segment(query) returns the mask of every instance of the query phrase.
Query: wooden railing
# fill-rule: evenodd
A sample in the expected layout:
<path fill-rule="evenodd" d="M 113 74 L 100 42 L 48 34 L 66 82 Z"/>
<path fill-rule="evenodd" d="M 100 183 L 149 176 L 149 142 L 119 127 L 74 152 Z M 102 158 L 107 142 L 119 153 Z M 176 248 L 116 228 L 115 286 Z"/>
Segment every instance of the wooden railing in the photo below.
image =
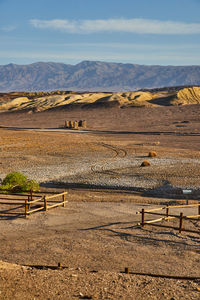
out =
<path fill-rule="evenodd" d="M 35 200 L 29 200 L 28 202 L 26 198 L 25 203 L 25 216 L 27 216 L 35 212 L 42 210 L 46 211 L 49 209 L 61 206 L 65 207 L 66 202 L 69 202 L 67 201 L 66 200 L 66 196 L 67 192 L 64 192 L 59 194 L 48 196 L 45 195 L 40 198 Z M 36 203 L 40 206 L 31 210 L 31 206 Z M 59 197 L 62 197 L 62 200 L 54 200 Z M 48 204 L 49 202 L 49 206 Z"/>
<path fill-rule="evenodd" d="M 7 205 L 5 206 L 11 207 L 12 205 L 13 208 L 6 209 L 4 208 L 0 208 L 0 215 L 23 216 L 27 217 L 33 213 L 40 211 L 46 211 L 49 209 L 61 206 L 65 207 L 66 203 L 68 202 L 66 199 L 67 192 L 62 192 L 64 193 L 54 194 L 50 196 L 34 194 L 30 193 L 31 194 L 0 194 L 0 205 L 2 206 Z"/>
<path fill-rule="evenodd" d="M 148 225 L 162 227 L 175 229 L 179 231 L 180 234 L 183 231 L 196 233 L 200 233 L 199 231 L 192 230 L 184 228 L 183 227 L 183 221 L 186 220 L 195 220 L 195 221 L 199 220 L 200 216 L 200 203 L 198 204 L 183 205 L 173 206 L 165 206 L 165 207 L 148 210 L 143 209 L 139 212 L 135 212 L 138 214 L 141 214 L 141 222 L 138 224 L 142 227 Z M 173 214 L 170 213 L 171 210 L 177 208 L 191 208 L 193 207 L 197 207 L 197 214 L 195 215 L 189 216 L 185 216 L 181 211 L 179 215 Z M 179 226 L 177 227 L 166 225 L 158 224 L 154 224 L 158 222 L 173 220 L 171 219 L 178 219 L 179 221 Z M 147 221 L 145 217 L 149 215 L 153 215 L 160 216 L 160 218 L 148 220 Z M 163 210 L 166 212 L 164 213 L 158 211 L 162 211 Z"/>

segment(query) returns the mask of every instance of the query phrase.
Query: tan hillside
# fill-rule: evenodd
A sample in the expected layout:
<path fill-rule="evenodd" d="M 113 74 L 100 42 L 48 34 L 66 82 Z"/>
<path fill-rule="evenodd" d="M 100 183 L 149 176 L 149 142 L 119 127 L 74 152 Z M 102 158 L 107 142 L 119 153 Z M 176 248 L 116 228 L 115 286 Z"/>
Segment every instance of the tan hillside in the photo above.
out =
<path fill-rule="evenodd" d="M 26 97 L 17 97 L 17 98 L 3 102 L 0 106 L 0 109 L 3 110 L 8 110 L 12 109 L 16 107 L 18 109 L 20 109 L 21 106 L 22 108 L 28 104 L 29 103 L 29 99 Z"/>
<path fill-rule="evenodd" d="M 196 104 L 200 104 L 200 87 L 193 87 L 189 88 L 185 88 L 178 91 L 162 91 L 156 92 L 144 91 L 116 93 L 91 92 L 85 93 L 57 91 L 49 93 L 42 92 L 36 93 L 20 93 L 0 94 L 0 111 L 14 111 L 23 110 L 33 112 L 38 112 L 70 105 L 75 106 L 83 106 L 87 105 L 87 107 L 98 106 L 104 107 L 112 105 L 116 105 L 119 107 L 150 106 L 183 105 Z"/>
<path fill-rule="evenodd" d="M 177 93 L 177 97 L 176 104 L 181 104 L 185 105 L 190 104 L 200 104 L 200 87 L 193 87 L 191 88 L 185 88 L 181 90 Z"/>

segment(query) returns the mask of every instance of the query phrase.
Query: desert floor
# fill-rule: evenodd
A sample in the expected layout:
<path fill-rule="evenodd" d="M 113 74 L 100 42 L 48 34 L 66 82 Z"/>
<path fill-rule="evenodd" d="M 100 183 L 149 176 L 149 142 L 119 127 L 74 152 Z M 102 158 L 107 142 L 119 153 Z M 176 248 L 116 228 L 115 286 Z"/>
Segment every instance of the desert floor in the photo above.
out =
<path fill-rule="evenodd" d="M 200 157 L 200 106 L 190 106 L 154 108 L 133 108 L 121 109 L 117 108 L 82 110 L 78 109 L 54 111 L 33 114 L 21 113 L 1 113 L 0 144 L 1 151 L 0 170 L 1 179 L 10 171 L 21 171 L 29 177 L 40 181 L 42 191 L 68 191 L 68 203 L 65 208 L 57 208 L 47 212 L 38 213 L 26 219 L 0 216 L 0 284 L 0 299 L 158 299 L 199 299 L 200 280 L 171 279 L 120 273 L 128 266 L 132 272 L 184 276 L 200 277 L 199 269 L 200 263 L 200 241 L 198 233 L 185 233 L 179 234 L 177 230 L 149 226 L 142 228 L 138 226 L 141 216 L 135 213 L 142 209 L 158 207 L 166 204 L 185 203 L 184 196 L 175 191 L 186 188 L 199 189 Z M 75 120 L 86 119 L 88 128 L 84 132 L 59 129 L 65 120 Z M 43 270 L 25 266 L 27 265 L 55 265 L 59 262 L 67 268 L 60 270 Z M 199 230 L 199 221 L 188 221 L 183 225 L 192 230 Z M 196 214 L 196 208 L 180 210 L 187 214 Z M 150 167 L 140 168 L 141 163 L 147 159 L 150 163 Z M 148 157 L 149 151 L 156 151 L 157 155 L 154 159 Z M 170 221 L 171 225 L 177 226 L 176 221 Z M 197 192 L 195 200 L 199 197 Z M 37 128 L 44 130 L 33 130 Z"/>

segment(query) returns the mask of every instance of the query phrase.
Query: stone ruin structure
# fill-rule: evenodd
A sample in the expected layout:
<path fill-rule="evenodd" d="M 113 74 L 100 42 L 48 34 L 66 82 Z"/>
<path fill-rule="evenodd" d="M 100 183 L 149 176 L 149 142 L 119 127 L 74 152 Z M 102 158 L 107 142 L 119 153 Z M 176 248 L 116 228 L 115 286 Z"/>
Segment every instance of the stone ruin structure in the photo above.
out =
<path fill-rule="evenodd" d="M 77 121 L 77 120 L 75 121 L 65 121 L 65 123 L 64 128 L 71 129 L 77 129 L 81 128 L 82 129 L 86 128 L 86 122 L 85 120 L 81 120 Z"/>

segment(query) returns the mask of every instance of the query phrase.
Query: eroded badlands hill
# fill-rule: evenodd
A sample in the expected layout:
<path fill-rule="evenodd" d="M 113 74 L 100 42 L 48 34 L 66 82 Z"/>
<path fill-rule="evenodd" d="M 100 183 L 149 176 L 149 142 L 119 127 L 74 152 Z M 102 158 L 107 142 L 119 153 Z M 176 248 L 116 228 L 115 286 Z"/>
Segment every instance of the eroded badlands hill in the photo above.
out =
<path fill-rule="evenodd" d="M 190 87 L 190 88 L 148 91 L 127 92 L 119 93 L 102 93 L 104 92 L 92 93 L 88 92 L 82 93 L 59 91 L 48 93 L 41 92 L 37 93 L 16 93 L 0 94 L 0 112 L 11 111 L 21 111 L 36 112 L 59 108 L 79 107 L 88 108 L 109 107 L 116 106 L 121 108 L 125 107 L 144 106 L 149 106 L 153 107 L 160 106 L 181 105 L 200 104 L 200 87 Z"/>

